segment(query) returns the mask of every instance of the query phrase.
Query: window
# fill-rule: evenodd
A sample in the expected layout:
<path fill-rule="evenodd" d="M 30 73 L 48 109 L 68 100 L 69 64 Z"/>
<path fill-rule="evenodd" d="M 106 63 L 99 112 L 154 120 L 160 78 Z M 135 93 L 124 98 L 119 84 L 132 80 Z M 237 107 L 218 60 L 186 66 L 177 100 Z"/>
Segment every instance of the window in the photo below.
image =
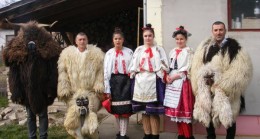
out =
<path fill-rule="evenodd" d="M 15 36 L 16 35 L 6 35 L 6 44 L 8 44 Z"/>
<path fill-rule="evenodd" d="M 228 27 L 229 31 L 260 31 L 260 0 L 228 0 Z"/>

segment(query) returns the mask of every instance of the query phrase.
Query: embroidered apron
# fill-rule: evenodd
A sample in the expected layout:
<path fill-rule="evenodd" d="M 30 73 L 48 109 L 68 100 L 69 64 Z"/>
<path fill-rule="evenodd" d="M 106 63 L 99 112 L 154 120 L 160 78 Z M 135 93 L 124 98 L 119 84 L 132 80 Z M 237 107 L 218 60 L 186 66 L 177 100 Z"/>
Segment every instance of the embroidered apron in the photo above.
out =
<path fill-rule="evenodd" d="M 140 102 L 155 102 L 157 101 L 156 84 L 156 74 L 153 72 L 141 72 L 137 74 L 136 73 L 135 79 L 135 83 L 133 97 L 133 101 Z"/>
<path fill-rule="evenodd" d="M 182 89 L 182 87 L 184 79 L 177 79 L 179 80 L 174 80 L 171 84 L 167 84 L 166 87 L 165 93 L 164 106 L 166 106 L 172 108 L 177 108 L 177 107 L 179 103 L 181 93 Z M 178 71 L 174 70 L 172 71 L 171 71 L 170 75 L 173 75 L 177 73 L 177 72 Z"/>

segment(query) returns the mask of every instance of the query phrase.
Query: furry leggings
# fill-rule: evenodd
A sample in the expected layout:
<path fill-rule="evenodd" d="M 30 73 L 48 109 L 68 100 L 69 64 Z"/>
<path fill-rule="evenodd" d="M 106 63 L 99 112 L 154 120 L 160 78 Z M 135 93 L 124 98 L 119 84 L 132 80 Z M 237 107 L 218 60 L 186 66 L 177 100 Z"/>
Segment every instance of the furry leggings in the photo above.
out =
<path fill-rule="evenodd" d="M 144 131 L 144 133 L 148 135 L 150 134 L 155 135 L 159 135 L 160 125 L 160 119 L 159 115 L 154 115 L 142 114 L 142 120 Z"/>
<path fill-rule="evenodd" d="M 182 122 L 177 122 L 178 131 L 178 135 L 180 136 L 184 136 L 186 138 L 190 138 L 192 135 L 192 125 L 190 122 L 189 124 Z"/>
<path fill-rule="evenodd" d="M 129 118 L 121 117 L 120 117 L 116 118 L 116 119 L 119 129 L 120 136 L 125 136 L 126 134 L 129 122 Z"/>

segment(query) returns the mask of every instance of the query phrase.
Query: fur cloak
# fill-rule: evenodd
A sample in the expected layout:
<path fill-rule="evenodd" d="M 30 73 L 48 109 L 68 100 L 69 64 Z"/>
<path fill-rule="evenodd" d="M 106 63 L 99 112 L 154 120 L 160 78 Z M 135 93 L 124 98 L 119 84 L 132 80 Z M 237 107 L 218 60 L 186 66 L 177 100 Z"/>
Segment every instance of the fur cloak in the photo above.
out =
<path fill-rule="evenodd" d="M 252 71 L 253 69 L 250 57 L 249 56 L 242 47 L 240 47 L 236 40 L 227 37 L 227 41 L 220 49 L 216 55 L 212 55 L 208 60 L 208 62 L 205 61 L 205 57 L 208 53 L 209 48 L 214 44 L 213 38 L 210 38 L 200 44 L 195 52 L 191 69 L 191 78 L 192 86 L 195 97 L 195 104 L 194 108 L 193 117 L 204 125 L 204 126 L 209 127 L 211 120 L 216 128 L 221 124 L 226 128 L 230 127 L 235 121 L 237 116 L 239 115 L 240 107 L 241 102 L 240 101 L 241 96 L 243 96 L 246 89 L 252 77 Z M 205 84 L 205 75 L 214 75 L 213 79 L 214 81 L 213 85 L 209 86 Z"/>
<path fill-rule="evenodd" d="M 98 48 L 96 46 L 88 45 L 86 52 L 81 52 L 74 46 L 70 46 L 64 49 L 61 54 L 58 63 L 58 70 L 59 74 L 58 81 L 58 95 L 59 99 L 64 100 L 67 104 L 68 108 L 64 123 L 65 128 L 67 129 L 68 133 L 78 139 L 84 138 L 85 136 L 89 136 L 92 138 L 98 138 L 97 133 L 98 122 L 96 113 L 100 109 L 100 105 L 99 96 L 104 90 L 104 84 L 103 67 L 104 53 Z M 90 101 L 88 107 L 89 111 L 85 117 L 84 123 L 81 127 L 80 114 L 80 107 L 76 105 L 76 100 L 81 98 L 86 98 Z"/>
<path fill-rule="evenodd" d="M 53 40 L 51 34 L 49 33 L 43 28 L 38 27 L 38 22 L 32 21 L 21 26 L 17 36 L 8 43 L 3 52 L 3 58 L 6 66 L 10 68 L 9 72 L 8 77 L 10 92 L 12 93 L 11 98 L 12 101 L 30 107 L 32 111 L 36 114 L 41 112 L 43 108 L 46 108 L 47 106 L 52 104 L 57 95 L 57 80 L 58 76 L 57 65 L 58 58 L 61 51 L 61 48 L 58 43 Z M 28 43 L 30 42 L 34 42 L 36 46 L 32 49 L 30 49 Z"/>

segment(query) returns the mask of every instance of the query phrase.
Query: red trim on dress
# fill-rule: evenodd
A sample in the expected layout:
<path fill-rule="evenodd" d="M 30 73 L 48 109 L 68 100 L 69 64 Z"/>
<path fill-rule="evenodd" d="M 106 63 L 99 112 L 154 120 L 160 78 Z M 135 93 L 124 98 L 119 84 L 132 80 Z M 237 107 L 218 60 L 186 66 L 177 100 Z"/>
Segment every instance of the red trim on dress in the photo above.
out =
<path fill-rule="evenodd" d="M 114 69 L 114 73 L 116 74 L 120 73 L 118 71 L 118 60 L 117 59 L 120 53 L 123 57 L 123 53 L 122 50 L 116 50 L 116 56 Z M 126 64 L 125 60 L 122 60 L 122 62 L 124 74 L 127 74 L 126 68 Z"/>
<path fill-rule="evenodd" d="M 153 57 L 153 53 L 151 47 L 148 48 L 144 51 L 149 54 L 149 57 L 146 59 L 148 60 L 149 72 L 153 72 L 153 68 L 151 62 L 151 58 Z M 142 58 L 140 65 L 139 63 L 140 71 L 144 71 L 143 67 L 145 60 L 145 58 Z"/>

